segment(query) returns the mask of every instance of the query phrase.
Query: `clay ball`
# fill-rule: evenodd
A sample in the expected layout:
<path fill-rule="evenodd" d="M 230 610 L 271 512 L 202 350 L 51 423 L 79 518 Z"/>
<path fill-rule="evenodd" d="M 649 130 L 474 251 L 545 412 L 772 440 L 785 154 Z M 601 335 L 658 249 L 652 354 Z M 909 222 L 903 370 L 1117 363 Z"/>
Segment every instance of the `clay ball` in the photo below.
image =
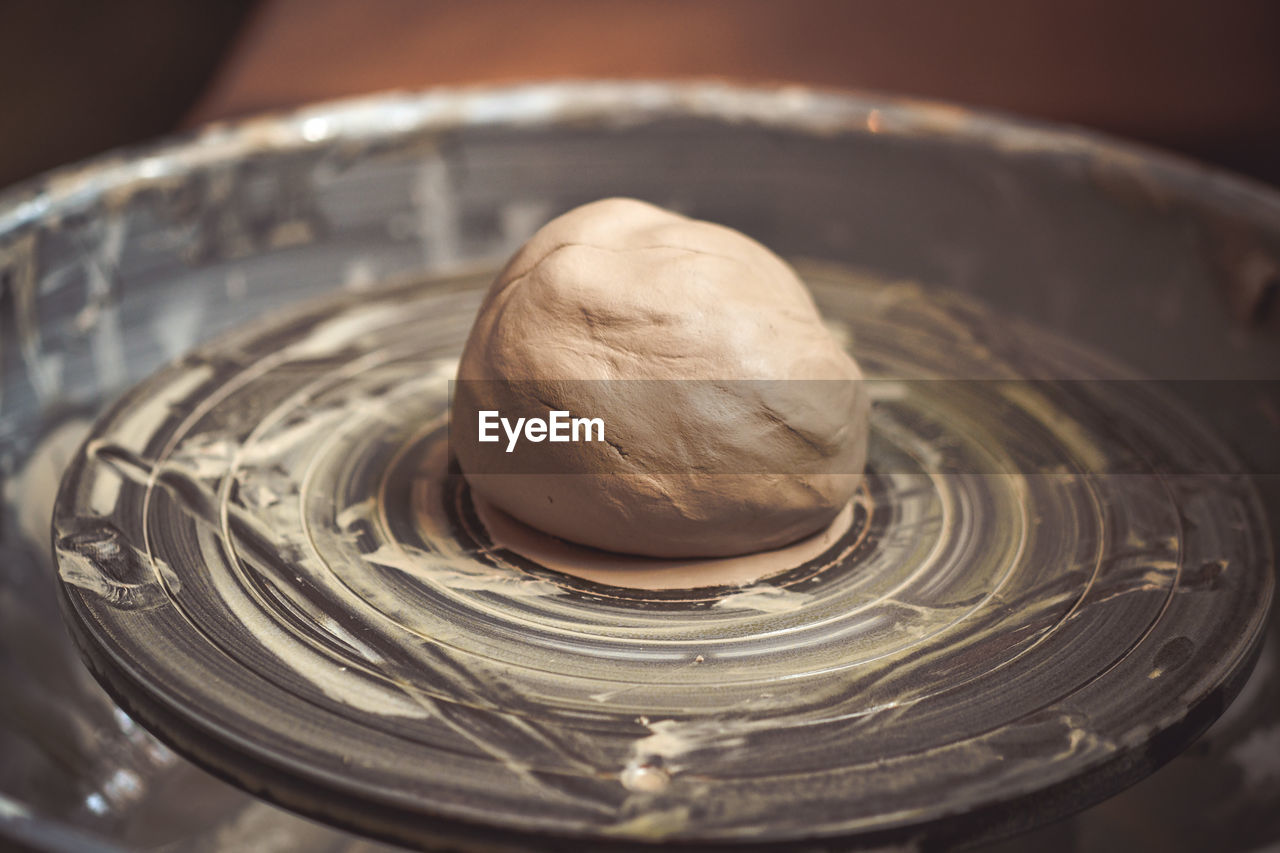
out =
<path fill-rule="evenodd" d="M 451 425 L 451 445 L 474 494 L 528 525 L 572 542 L 610 551 L 659 557 L 721 557 L 781 547 L 825 528 L 851 499 L 861 479 L 866 454 L 869 404 L 858 366 L 826 329 L 808 291 L 791 267 L 761 244 L 730 228 L 685 217 L 642 202 L 618 198 L 583 205 L 547 223 L 512 257 L 486 294 L 460 360 Z M 522 443 L 510 454 L 507 436 L 488 442 L 477 441 L 480 412 L 497 412 L 511 424 L 519 418 L 546 418 L 554 410 L 603 421 L 603 441 Z M 537 465 L 517 471 L 519 452 L 537 450 Z"/>

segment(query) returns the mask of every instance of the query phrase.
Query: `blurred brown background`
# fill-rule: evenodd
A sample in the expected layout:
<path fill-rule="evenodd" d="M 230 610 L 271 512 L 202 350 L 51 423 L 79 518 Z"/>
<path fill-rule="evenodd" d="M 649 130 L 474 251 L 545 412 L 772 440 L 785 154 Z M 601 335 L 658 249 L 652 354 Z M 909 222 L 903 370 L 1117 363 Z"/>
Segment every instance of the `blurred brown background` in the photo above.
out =
<path fill-rule="evenodd" d="M 1280 184 L 1280 3 L 1269 0 L 789 0 L 299 0 L 121 0 L 106 4 L 29 0 L 0 2 L 0 100 L 6 115 L 0 141 L 0 185 L 93 153 L 214 119 L 377 90 L 449 84 L 575 77 L 712 77 L 750 81 L 784 81 L 928 97 L 1084 125 L 1166 147 Z"/>

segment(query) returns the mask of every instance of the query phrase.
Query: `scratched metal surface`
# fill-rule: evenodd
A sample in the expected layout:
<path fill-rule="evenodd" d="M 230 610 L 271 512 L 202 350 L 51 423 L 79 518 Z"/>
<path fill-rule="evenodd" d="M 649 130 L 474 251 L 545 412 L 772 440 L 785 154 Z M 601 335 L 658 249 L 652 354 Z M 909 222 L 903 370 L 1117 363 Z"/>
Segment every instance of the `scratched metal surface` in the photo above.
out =
<path fill-rule="evenodd" d="M 1123 146 L 945 109 L 788 90 L 758 93 L 715 86 L 587 85 L 376 99 L 208 131 L 195 140 L 105 160 L 13 193 L 0 204 L 0 268 L 4 268 L 4 381 L 0 423 L 5 479 L 6 682 L 22 686 L 6 710 L 6 830 L 92 831 L 134 846 L 201 845 L 210 850 L 277 832 L 302 844 L 340 849 L 362 843 L 247 801 L 201 776 L 139 729 L 86 681 L 48 620 L 49 562 L 40 542 L 57 475 L 94 416 L 121 391 L 197 342 L 303 297 L 498 258 L 560 208 L 608 193 L 636 195 L 742 228 L 787 254 L 855 264 L 878 280 L 911 281 L 972 296 L 1152 375 L 1179 378 L 1277 378 L 1267 298 L 1278 255 L 1275 197 L 1244 184 Z M 1052 803 L 1014 799 L 975 821 L 936 819 L 923 831 L 952 840 L 1024 828 L 1065 808 L 1079 808 L 1166 760 L 1217 712 L 1212 684 L 1232 685 L 1230 664 L 1249 643 L 1249 625 L 1230 618 L 1165 640 L 1160 661 L 1131 654 L 1124 730 L 1101 752 L 1132 757 L 1104 773 L 1071 776 Z M 563 744 L 539 744 L 567 786 L 587 825 L 621 797 L 624 832 L 679 833 L 682 804 L 651 809 L 700 780 L 682 764 L 652 778 L 627 771 L 635 744 L 679 750 L 681 732 L 636 713 L 622 739 L 584 761 Z M 1019 758 L 1029 790 L 1050 784 L 1033 755 L 1085 768 L 1108 719 L 1061 709 L 998 746 Z M 1250 470 L 1274 470 L 1274 444 L 1244 412 L 1207 414 Z M 299 806 L 395 834 L 396 810 L 344 812 L 313 790 Z M 1248 573 L 1210 572 L 1197 594 L 1165 597 L 1175 605 L 1203 599 L 1226 608 Z M 1159 564 L 1100 609 L 1135 607 L 1176 585 Z M 285 776 L 272 776 L 264 760 L 255 789 L 288 800 L 315 751 L 303 751 Z M 210 807 L 178 809 L 174 778 L 199 779 Z M 726 826 L 755 791 L 689 813 Z M 838 721 L 784 755 L 801 765 L 846 724 Z M 1199 680 L 1170 704 L 1166 688 L 1211 659 Z M 442 834 L 473 824 L 476 805 L 460 801 L 443 810 L 461 821 Z M 462 745 L 458 760 L 511 769 L 508 762 Z M 304 678 L 294 686 L 321 706 L 343 704 Z M 866 830 L 824 812 L 820 831 Z M 1149 738 L 1135 730 L 1146 718 L 1178 736 Z M 722 733 L 688 730 L 682 748 L 699 760 L 697 739 Z M 208 733 L 184 732 L 181 749 L 199 753 Z M 854 288 L 818 287 L 829 309 Z M 1255 479 L 1274 520 L 1274 480 Z M 160 719 L 150 719 L 182 742 L 182 719 Z M 150 581 L 132 590 L 150 606 L 161 601 Z M 660 818 L 626 825 L 625 808 Z M 368 790 L 345 764 L 338 779 Z M 48 639 L 43 652 L 20 640 L 29 634 Z M 859 745 L 839 741 L 838 754 L 855 758 Z M 402 735 L 401 719 L 373 739 Z M 750 731 L 764 745 L 787 736 Z M 117 454 L 118 466 L 155 464 Z M 1253 711 L 1264 740 L 1268 718 Z M 778 615 L 747 611 L 748 622 Z M 1265 784 L 1269 764 L 1252 766 Z M 678 677 L 698 679 L 698 663 Z M 1008 714 L 1024 695 L 1011 691 Z"/>

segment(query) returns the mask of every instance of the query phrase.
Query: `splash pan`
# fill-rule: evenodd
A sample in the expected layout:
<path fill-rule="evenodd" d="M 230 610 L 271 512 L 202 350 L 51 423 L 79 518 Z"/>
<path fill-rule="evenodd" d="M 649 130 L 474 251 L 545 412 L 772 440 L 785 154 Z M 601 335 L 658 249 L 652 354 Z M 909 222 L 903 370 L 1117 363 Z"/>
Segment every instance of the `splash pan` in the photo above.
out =
<path fill-rule="evenodd" d="M 1280 263 L 1280 202 L 1266 189 L 1118 142 L 943 107 L 832 93 L 695 84 L 587 83 L 381 96 L 252 120 L 68 168 L 0 196 L 0 655 L 7 696 L 0 727 L 0 835 L 56 849 L 245 849 L 267 832 L 301 849 L 361 849 L 368 843 L 331 827 L 413 844 L 499 848 L 759 845 L 767 848 L 970 842 L 1038 825 L 1101 800 L 1171 759 L 1224 709 L 1255 658 L 1273 585 L 1270 534 L 1279 515 L 1280 452 L 1265 424 L 1280 407 L 1275 285 Z M 567 208 L 612 194 L 635 197 L 742 230 L 796 263 L 832 325 L 877 380 L 870 475 L 842 528 L 756 584 L 657 590 L 568 574 L 541 544 L 499 528 L 448 467 L 438 427 L 445 385 L 488 276 L 536 227 Z M 1167 810 L 1187 820 L 1220 791 L 1207 783 Z M 1194 396 L 1237 389 L 1224 406 Z M 81 650 L 63 635 L 60 603 Z"/>

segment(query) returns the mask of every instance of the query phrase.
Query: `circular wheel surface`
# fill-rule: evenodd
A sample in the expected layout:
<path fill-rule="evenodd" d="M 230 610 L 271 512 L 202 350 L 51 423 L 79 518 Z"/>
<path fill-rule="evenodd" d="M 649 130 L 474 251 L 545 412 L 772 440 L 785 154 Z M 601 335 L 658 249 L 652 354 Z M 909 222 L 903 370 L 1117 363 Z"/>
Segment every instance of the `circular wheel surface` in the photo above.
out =
<path fill-rule="evenodd" d="M 457 357 L 490 273 L 407 283 L 316 304 L 202 348 L 138 386 L 100 420 L 65 478 L 55 514 L 55 545 L 70 622 L 93 667 L 122 705 L 187 755 L 252 791 L 324 820 L 407 843 L 625 847 L 655 840 L 692 846 L 861 844 L 954 839 L 1026 826 L 1093 803 L 1162 764 L 1214 719 L 1247 674 L 1271 597 L 1270 553 L 1258 500 L 1232 458 L 1184 409 L 1146 383 L 1114 380 L 1114 366 L 1045 333 L 960 299 L 814 265 L 800 266 L 821 308 L 869 373 L 874 401 L 868 471 L 848 528 L 821 554 L 753 584 L 653 591 L 578 579 L 494 543 L 447 455 L 447 401 Z"/>

